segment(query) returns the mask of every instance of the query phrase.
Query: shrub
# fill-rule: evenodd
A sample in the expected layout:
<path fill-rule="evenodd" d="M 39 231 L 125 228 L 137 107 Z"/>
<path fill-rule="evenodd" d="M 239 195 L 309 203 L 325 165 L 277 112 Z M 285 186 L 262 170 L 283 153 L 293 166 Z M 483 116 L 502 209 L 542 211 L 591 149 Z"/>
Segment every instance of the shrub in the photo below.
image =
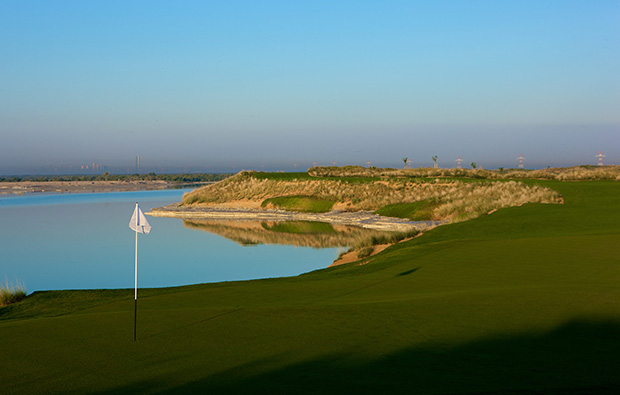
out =
<path fill-rule="evenodd" d="M 368 246 L 362 248 L 357 251 L 357 257 L 360 259 L 367 257 L 371 255 L 374 249 L 374 247 L 372 246 Z"/>
<path fill-rule="evenodd" d="M 26 297 L 26 291 L 22 284 L 13 285 L 9 285 L 8 280 L 4 285 L 0 285 L 0 306 L 3 306 L 18 302 Z"/>
<path fill-rule="evenodd" d="M 397 232 L 381 232 L 380 234 L 376 234 L 369 237 L 361 238 L 352 246 L 351 250 L 359 250 L 368 247 L 374 247 L 375 245 L 386 244 L 394 244 L 404 239 L 416 236 L 416 235 L 420 233 L 418 229 L 413 228 L 409 231 Z"/>

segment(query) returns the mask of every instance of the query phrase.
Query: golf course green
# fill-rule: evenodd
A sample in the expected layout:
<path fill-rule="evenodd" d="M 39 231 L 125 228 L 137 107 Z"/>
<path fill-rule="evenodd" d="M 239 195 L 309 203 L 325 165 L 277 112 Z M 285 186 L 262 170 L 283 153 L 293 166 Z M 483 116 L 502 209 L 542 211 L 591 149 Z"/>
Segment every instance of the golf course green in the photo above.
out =
<path fill-rule="evenodd" d="M 359 262 L 328 268 L 296 277 L 140 290 L 137 342 L 133 342 L 133 290 L 59 291 L 37 292 L 18 303 L 0 308 L 0 394 L 130 393 L 264 393 L 541 394 L 620 394 L 620 181 L 590 181 L 568 182 L 529 180 L 523 182 L 549 187 L 562 195 L 565 204 L 530 204 L 505 209 L 465 222 L 441 226 Z"/>

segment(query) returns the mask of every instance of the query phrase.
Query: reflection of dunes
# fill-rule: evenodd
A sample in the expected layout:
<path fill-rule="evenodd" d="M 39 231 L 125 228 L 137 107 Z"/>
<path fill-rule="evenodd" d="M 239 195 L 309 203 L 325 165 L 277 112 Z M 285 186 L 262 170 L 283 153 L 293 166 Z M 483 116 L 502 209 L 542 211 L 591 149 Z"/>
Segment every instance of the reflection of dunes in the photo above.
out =
<path fill-rule="evenodd" d="M 242 245 L 271 244 L 282 244 L 318 248 L 343 247 L 353 245 L 357 240 L 383 234 L 384 232 L 351 226 L 310 223 L 304 223 L 299 221 L 291 222 L 230 221 L 224 220 L 205 220 L 201 219 L 189 220 L 184 219 L 183 222 L 186 227 L 216 234 L 225 237 Z M 312 233 L 298 233 L 308 230 Z"/>

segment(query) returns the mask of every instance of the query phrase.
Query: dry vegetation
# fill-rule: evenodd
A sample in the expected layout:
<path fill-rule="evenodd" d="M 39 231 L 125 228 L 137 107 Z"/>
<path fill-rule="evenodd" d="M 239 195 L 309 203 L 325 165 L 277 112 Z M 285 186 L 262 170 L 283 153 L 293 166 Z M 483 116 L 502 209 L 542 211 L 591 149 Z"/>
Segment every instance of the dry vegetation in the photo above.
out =
<path fill-rule="evenodd" d="M 27 294 L 24 286 L 20 283 L 14 284 L 9 284 L 7 280 L 4 284 L 0 284 L 0 307 L 3 306 L 18 302 L 25 298 Z"/>
<path fill-rule="evenodd" d="M 411 178 L 415 177 L 428 178 L 440 177 L 486 179 L 544 179 L 564 181 L 597 180 L 613 180 L 620 181 L 620 166 L 613 165 L 603 166 L 596 166 L 585 165 L 573 167 L 551 168 L 537 170 L 519 169 L 499 169 L 495 170 L 479 169 L 456 169 L 426 168 L 396 169 L 355 166 L 333 167 L 316 167 L 309 169 L 308 173 L 313 176 L 320 177 L 402 177 Z"/>
<path fill-rule="evenodd" d="M 438 203 L 432 214 L 432 219 L 458 221 L 466 220 L 500 208 L 521 205 L 527 203 L 561 203 L 561 196 L 550 189 L 538 186 L 529 186 L 516 181 L 500 182 L 485 181 L 475 182 L 463 182 L 453 179 L 418 180 L 404 177 L 380 178 L 363 182 L 350 182 L 346 180 L 318 178 L 310 180 L 276 180 L 265 178 L 256 178 L 254 172 L 241 172 L 235 176 L 215 184 L 201 188 L 185 195 L 182 203 L 186 205 L 203 204 L 216 206 L 236 201 L 253 201 L 258 203 L 270 198 L 282 196 L 310 196 L 337 201 L 334 210 L 357 211 L 375 211 L 389 204 L 431 200 Z M 342 168 L 342 172 L 354 171 L 358 168 Z M 320 168 L 313 168 L 311 174 L 316 176 Z M 354 174 L 346 173 L 341 176 L 349 176 Z"/>

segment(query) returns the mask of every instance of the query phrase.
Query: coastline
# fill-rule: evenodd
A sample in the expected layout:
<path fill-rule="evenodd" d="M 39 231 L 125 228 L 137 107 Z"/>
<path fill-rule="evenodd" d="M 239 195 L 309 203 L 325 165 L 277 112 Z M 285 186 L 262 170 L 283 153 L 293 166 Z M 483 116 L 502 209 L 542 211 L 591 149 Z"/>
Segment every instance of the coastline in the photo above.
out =
<path fill-rule="evenodd" d="M 173 182 L 161 180 L 154 180 L 152 181 L 30 181 L 8 182 L 0 182 L 0 195 L 17 195 L 43 193 L 85 193 L 108 192 L 119 192 L 149 190 L 161 190 L 186 186 L 205 185 L 208 183 L 187 183 Z"/>
<path fill-rule="evenodd" d="M 441 224 L 437 221 L 410 221 L 406 219 L 383 216 L 364 211 L 353 212 L 337 211 L 331 211 L 323 213 L 307 213 L 268 209 L 226 208 L 207 206 L 182 206 L 178 203 L 153 209 L 145 214 L 157 217 L 169 217 L 189 219 L 212 219 L 238 221 L 245 220 L 282 222 L 287 221 L 306 221 L 325 222 L 330 224 L 356 226 L 368 229 L 388 231 L 408 231 L 412 229 L 427 230 Z"/>

